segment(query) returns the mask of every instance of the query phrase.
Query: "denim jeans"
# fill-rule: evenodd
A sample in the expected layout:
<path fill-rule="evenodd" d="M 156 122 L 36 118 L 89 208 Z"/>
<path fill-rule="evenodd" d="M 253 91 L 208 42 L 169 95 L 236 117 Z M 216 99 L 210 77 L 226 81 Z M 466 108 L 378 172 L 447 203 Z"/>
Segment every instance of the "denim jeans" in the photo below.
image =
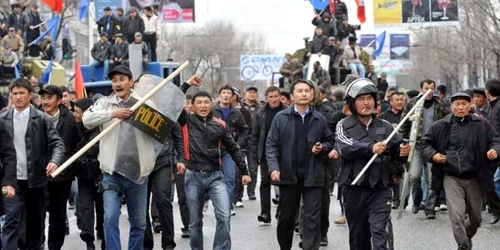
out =
<path fill-rule="evenodd" d="M 209 172 L 195 172 L 187 169 L 185 176 L 185 188 L 186 196 L 190 218 L 189 228 L 190 236 L 190 245 L 192 250 L 203 250 L 203 211 L 204 199 L 207 195 L 212 201 L 216 219 L 216 228 L 213 246 L 213 249 L 220 250 L 231 249 L 230 224 L 230 208 L 229 199 L 227 191 L 227 186 L 224 182 L 225 178 L 221 171 Z"/>
<path fill-rule="evenodd" d="M 103 66 L 103 74 L 102 79 L 106 79 L 109 71 L 109 60 L 105 60 L 104 62 L 94 61 L 90 66 L 90 77 L 92 78 L 96 78 L 95 73 L 95 71 L 96 67 Z"/>
<path fill-rule="evenodd" d="M 500 199 L 500 168 L 497 168 L 497 169 L 494 175 L 495 190 L 497 194 L 499 197 Z"/>
<path fill-rule="evenodd" d="M 348 63 L 349 69 L 350 69 L 352 74 L 355 74 L 353 73 L 357 72 L 360 78 L 364 78 L 365 76 L 365 70 L 364 66 L 360 63 Z"/>
<path fill-rule="evenodd" d="M 222 166 L 225 179 L 226 186 L 229 197 L 228 198 L 229 203 L 233 208 L 233 201 L 235 184 L 236 170 L 236 164 L 233 160 L 231 156 L 228 152 L 224 151 L 223 153 L 222 151 Z"/>
<path fill-rule="evenodd" d="M 128 249 L 130 250 L 143 249 L 145 229 L 146 229 L 147 190 L 148 181 L 147 179 L 141 184 L 137 184 L 129 180 L 123 176 L 116 173 L 112 175 L 104 173 L 102 182 L 104 193 L 103 192 L 104 210 L 104 232 L 107 249 L 121 249 L 120 236 L 119 219 L 121 212 L 121 204 L 122 194 L 126 196 L 127 200 L 127 208 L 130 226 Z"/>
<path fill-rule="evenodd" d="M 423 179 L 427 184 L 427 193 L 425 201 L 426 207 L 427 212 L 432 212 L 434 208 L 434 204 L 436 200 L 436 193 L 431 189 L 432 181 L 432 173 L 431 171 L 432 165 L 423 161 L 419 152 L 415 150 L 415 153 L 413 157 L 412 164 L 410 171 L 410 184 L 413 200 L 413 206 L 419 206 L 423 200 L 423 193 L 421 185 Z M 423 176 L 426 178 L 421 178 Z"/>

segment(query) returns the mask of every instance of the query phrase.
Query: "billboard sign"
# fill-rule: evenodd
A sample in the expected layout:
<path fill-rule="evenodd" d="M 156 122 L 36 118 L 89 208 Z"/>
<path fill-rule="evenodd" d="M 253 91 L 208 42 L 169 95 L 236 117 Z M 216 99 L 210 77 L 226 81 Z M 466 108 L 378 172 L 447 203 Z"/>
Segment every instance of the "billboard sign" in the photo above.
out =
<path fill-rule="evenodd" d="M 270 80 L 273 72 L 278 72 L 285 61 L 285 55 L 240 55 L 240 80 L 246 81 L 255 80 Z"/>
<path fill-rule="evenodd" d="M 374 0 L 374 25 L 392 25 L 406 23 L 434 23 L 458 21 L 458 0 Z"/>

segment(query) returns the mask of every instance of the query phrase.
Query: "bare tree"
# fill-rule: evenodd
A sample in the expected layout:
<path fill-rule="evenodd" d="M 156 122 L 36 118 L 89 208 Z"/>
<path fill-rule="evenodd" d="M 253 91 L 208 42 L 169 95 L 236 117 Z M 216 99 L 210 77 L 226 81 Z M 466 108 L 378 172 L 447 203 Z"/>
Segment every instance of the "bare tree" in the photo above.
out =
<path fill-rule="evenodd" d="M 266 44 L 266 40 L 261 34 L 252 32 L 243 32 L 239 30 L 229 21 L 215 21 L 207 24 L 201 27 L 193 27 L 189 29 L 180 30 L 180 29 L 166 27 L 166 31 L 162 37 L 161 55 L 160 59 L 164 60 L 175 55 L 177 61 L 189 60 L 191 64 L 188 70 L 190 74 L 199 74 L 204 80 L 205 84 L 205 88 L 213 92 L 221 86 L 225 84 L 229 84 L 236 85 L 240 83 L 239 74 L 240 55 L 245 54 L 252 54 L 271 53 Z"/>

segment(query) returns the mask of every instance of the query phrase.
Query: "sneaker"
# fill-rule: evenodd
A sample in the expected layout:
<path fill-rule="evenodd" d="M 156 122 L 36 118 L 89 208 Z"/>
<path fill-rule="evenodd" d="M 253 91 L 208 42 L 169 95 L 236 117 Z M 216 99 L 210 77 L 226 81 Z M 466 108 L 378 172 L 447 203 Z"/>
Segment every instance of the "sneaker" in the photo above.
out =
<path fill-rule="evenodd" d="M 278 205 L 279 201 L 278 199 L 274 198 L 272 198 L 272 203 L 276 205 Z"/>
<path fill-rule="evenodd" d="M 398 209 L 400 205 L 400 202 L 398 201 L 394 201 L 392 205 L 392 209 Z"/>
<path fill-rule="evenodd" d="M 155 221 L 153 221 L 153 229 L 154 233 L 158 233 L 157 234 L 161 232 L 161 224 L 159 222 Z"/>
<path fill-rule="evenodd" d="M 429 219 L 435 219 L 436 218 L 436 214 L 432 212 L 426 212 L 426 218 Z"/>
<path fill-rule="evenodd" d="M 328 246 L 328 238 L 325 234 L 324 237 L 323 235 L 320 242 L 320 246 Z"/>
<path fill-rule="evenodd" d="M 90 242 L 86 242 L 86 243 L 87 248 L 85 249 L 90 250 L 95 250 L 96 249 L 94 243 L 89 241 Z"/>
<path fill-rule="evenodd" d="M 440 211 L 447 211 L 448 209 L 447 210 L 447 205 L 445 204 L 441 204 L 439 208 Z"/>
<path fill-rule="evenodd" d="M 188 229 L 182 229 L 181 238 L 190 238 L 190 234 Z"/>
<path fill-rule="evenodd" d="M 300 233 L 299 228 L 297 225 L 294 230 L 295 234 L 299 235 Z"/>
<path fill-rule="evenodd" d="M 437 207 L 434 207 L 434 212 L 439 212 L 440 211 L 440 207 L 439 206 L 435 206 Z"/>
<path fill-rule="evenodd" d="M 416 214 L 420 211 L 420 207 L 418 206 L 414 206 L 416 205 L 412 206 L 412 213 L 415 214 Z"/>
<path fill-rule="evenodd" d="M 258 221 L 267 224 L 271 222 L 271 218 L 270 215 L 269 215 L 265 213 L 262 214 L 258 216 Z"/>
<path fill-rule="evenodd" d="M 252 201 L 257 199 L 255 195 L 251 195 L 253 196 L 249 196 L 249 200 L 251 200 Z"/>
<path fill-rule="evenodd" d="M 341 225 L 346 224 L 346 219 L 344 215 L 340 215 L 342 216 L 337 217 L 334 222 L 335 224 L 339 224 Z"/>
<path fill-rule="evenodd" d="M 232 208 L 231 212 L 231 216 L 235 216 L 236 214 L 234 210 Z"/>
<path fill-rule="evenodd" d="M 239 208 L 243 208 L 244 206 L 242 202 L 243 201 L 238 201 L 235 203 L 235 207 Z"/>

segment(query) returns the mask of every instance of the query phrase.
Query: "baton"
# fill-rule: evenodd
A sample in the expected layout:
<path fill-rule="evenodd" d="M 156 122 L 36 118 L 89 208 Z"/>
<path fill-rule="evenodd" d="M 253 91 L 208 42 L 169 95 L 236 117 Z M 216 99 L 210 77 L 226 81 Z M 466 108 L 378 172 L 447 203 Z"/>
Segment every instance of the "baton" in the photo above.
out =
<path fill-rule="evenodd" d="M 406 115 L 401 121 L 398 125 L 388 137 L 388 138 L 384 140 L 385 141 L 383 142 L 387 144 L 398 131 L 400 128 L 409 117 L 415 112 L 416 108 L 424 102 L 426 97 L 430 92 L 431 94 L 431 89 L 429 89 L 416 103 L 413 107 Z M 351 184 L 352 185 L 356 185 L 359 180 L 370 166 L 376 158 L 377 158 L 378 154 L 374 154 L 367 164 L 364 167 Z"/>
<path fill-rule="evenodd" d="M 124 120 L 120 119 L 114 119 L 116 120 L 112 123 L 104 130 L 82 148 L 53 172 L 50 176 L 55 177 L 63 171 L 71 164 L 79 158 L 102 138 L 108 133 L 120 124 Z M 130 108 L 133 112 L 141 106 L 148 100 L 165 86 L 169 83 L 178 75 L 189 65 L 188 60 L 181 65 L 171 74 L 149 92 L 141 99 Z"/>

